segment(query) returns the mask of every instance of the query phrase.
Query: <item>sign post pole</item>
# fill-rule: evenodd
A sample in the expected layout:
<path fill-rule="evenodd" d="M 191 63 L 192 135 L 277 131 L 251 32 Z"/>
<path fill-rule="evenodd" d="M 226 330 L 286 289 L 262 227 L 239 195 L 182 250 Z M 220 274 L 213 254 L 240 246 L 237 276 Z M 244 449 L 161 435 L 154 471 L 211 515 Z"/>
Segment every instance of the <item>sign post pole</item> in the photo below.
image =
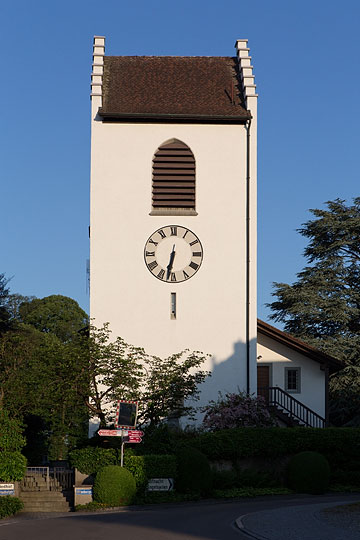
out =
<path fill-rule="evenodd" d="M 122 436 L 121 438 L 121 467 L 123 467 L 124 453 L 124 444 L 125 444 Z"/>

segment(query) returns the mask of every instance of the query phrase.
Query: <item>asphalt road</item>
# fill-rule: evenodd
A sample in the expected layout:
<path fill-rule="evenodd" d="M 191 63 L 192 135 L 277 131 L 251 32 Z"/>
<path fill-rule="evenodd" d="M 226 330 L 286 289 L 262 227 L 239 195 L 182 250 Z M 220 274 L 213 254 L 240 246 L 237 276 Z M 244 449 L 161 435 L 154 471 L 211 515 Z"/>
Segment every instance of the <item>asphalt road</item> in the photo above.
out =
<path fill-rule="evenodd" d="M 277 497 L 250 499 L 234 502 L 204 502 L 196 504 L 167 505 L 151 506 L 116 512 L 89 514 L 70 513 L 59 516 L 49 515 L 20 515 L 0 522 L 0 540 L 146 540 L 249 540 L 249 536 L 241 532 L 235 525 L 235 520 L 245 514 L 278 508 L 284 508 L 296 505 L 309 505 L 328 501 L 331 505 L 337 499 L 332 495 L 316 498 L 308 496 Z M 357 497 L 351 496 L 348 500 L 353 500 Z M 340 501 L 347 497 L 338 497 Z"/>

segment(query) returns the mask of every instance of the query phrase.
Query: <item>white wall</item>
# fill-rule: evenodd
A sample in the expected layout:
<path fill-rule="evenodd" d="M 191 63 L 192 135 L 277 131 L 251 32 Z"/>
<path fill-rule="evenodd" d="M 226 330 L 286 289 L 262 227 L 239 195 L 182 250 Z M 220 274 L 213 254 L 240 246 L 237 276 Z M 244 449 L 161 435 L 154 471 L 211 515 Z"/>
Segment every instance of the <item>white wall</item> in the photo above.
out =
<path fill-rule="evenodd" d="M 212 357 L 204 368 L 213 370 L 213 377 L 203 387 L 202 402 L 216 398 L 218 390 L 229 391 L 246 387 L 245 282 L 246 259 L 245 232 L 246 188 L 246 130 L 244 126 L 229 125 L 133 124 L 106 123 L 96 120 L 92 124 L 91 191 L 91 258 L 90 313 L 98 326 L 109 320 L 114 334 L 122 336 L 128 342 L 145 348 L 148 353 L 164 357 L 185 348 L 211 353 Z M 191 149 L 196 159 L 196 204 L 197 216 L 150 216 L 151 200 L 152 158 L 157 148 L 172 137 L 185 142 Z M 182 225 L 190 229 L 200 238 L 204 252 L 202 267 L 189 281 L 174 284 L 160 282 L 146 268 L 143 255 L 146 239 L 159 227 L 172 224 Z M 252 320 L 251 329 L 253 374 L 255 365 L 256 291 L 253 283 L 251 297 Z M 177 292 L 177 320 L 170 319 L 170 292 Z M 252 236 L 254 258 L 251 272 L 256 276 L 255 260 L 256 246 L 256 218 L 253 219 Z M 255 190 L 250 210 L 256 215 Z M 256 376 L 252 376 L 251 391 L 256 392 Z"/>
<path fill-rule="evenodd" d="M 291 394 L 296 399 L 323 417 L 325 417 L 325 372 L 321 370 L 319 363 L 270 338 L 259 333 L 257 344 L 258 364 L 271 364 L 270 375 L 270 386 L 277 386 L 285 390 L 285 368 L 288 367 L 294 368 L 301 367 L 301 392 Z"/>

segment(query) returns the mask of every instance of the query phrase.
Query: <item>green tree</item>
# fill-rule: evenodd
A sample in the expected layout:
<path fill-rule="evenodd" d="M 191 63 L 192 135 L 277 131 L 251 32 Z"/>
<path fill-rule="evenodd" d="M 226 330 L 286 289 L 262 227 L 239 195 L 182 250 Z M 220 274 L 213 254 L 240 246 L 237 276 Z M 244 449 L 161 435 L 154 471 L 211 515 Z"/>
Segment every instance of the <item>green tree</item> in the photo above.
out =
<path fill-rule="evenodd" d="M 28 303 L 35 299 L 35 296 L 26 296 L 16 293 L 12 293 L 14 294 L 9 294 L 6 300 L 6 308 L 10 316 L 11 320 L 16 321 L 20 320 L 19 307 L 24 303 Z"/>
<path fill-rule="evenodd" d="M 0 273 L 0 335 L 7 330 L 10 326 L 10 316 L 9 312 L 7 308 L 7 302 L 9 295 L 9 290 L 7 286 L 9 280 L 5 278 L 5 274 Z"/>
<path fill-rule="evenodd" d="M 139 395 L 141 382 L 143 377 L 142 364 L 147 355 L 143 349 L 129 345 L 120 337 L 112 340 L 108 322 L 100 328 L 90 325 L 88 332 L 79 333 L 76 339 L 67 344 L 67 355 L 73 386 L 82 402 L 87 408 L 91 417 L 99 417 L 101 427 L 114 420 L 114 409 L 116 405 L 116 400 L 123 398 L 136 399 Z"/>
<path fill-rule="evenodd" d="M 170 415 L 176 416 L 191 415 L 194 408 L 187 400 L 198 398 L 198 385 L 204 381 L 208 373 L 199 369 L 205 358 L 202 353 L 185 351 L 163 359 L 148 355 L 142 348 L 129 345 L 120 336 L 112 340 L 109 324 L 105 323 L 100 329 L 90 325 L 89 335 L 83 335 L 68 345 L 68 356 L 71 362 L 72 379 L 84 404 L 88 407 L 91 416 L 100 418 L 100 427 L 105 427 L 113 422 L 116 403 L 118 399 L 132 399 L 140 401 L 140 411 L 139 420 L 155 426 Z"/>
<path fill-rule="evenodd" d="M 65 342 L 69 340 L 79 331 L 88 325 L 88 315 L 82 310 L 76 301 L 68 297 L 57 295 L 52 295 L 41 299 L 35 298 L 29 302 L 25 302 L 20 305 L 18 309 L 19 315 L 21 321 L 34 327 L 42 332 L 55 334 L 61 341 Z"/>
<path fill-rule="evenodd" d="M 356 394 L 360 386 L 360 204 L 360 198 L 354 198 L 353 204 L 347 205 L 344 200 L 337 199 L 326 203 L 327 208 L 310 210 L 316 218 L 306 222 L 298 232 L 310 241 L 303 252 L 309 264 L 297 276 L 297 281 L 291 285 L 275 282 L 273 296 L 278 299 L 268 305 L 273 312 L 271 318 L 284 324 L 284 330 L 343 361 L 346 368 L 331 378 L 332 420 L 338 424 L 350 424 L 359 422 L 353 414 L 359 399 Z M 350 374 L 357 379 L 352 391 L 346 383 Z"/>
<path fill-rule="evenodd" d="M 207 356 L 198 351 L 186 350 L 163 359 L 155 356 L 146 356 L 145 373 L 141 395 L 141 403 L 139 419 L 152 427 L 158 425 L 164 420 L 168 418 L 176 420 L 183 416 L 192 418 L 196 411 L 194 404 L 199 398 L 199 386 L 211 373 L 200 369 Z"/>

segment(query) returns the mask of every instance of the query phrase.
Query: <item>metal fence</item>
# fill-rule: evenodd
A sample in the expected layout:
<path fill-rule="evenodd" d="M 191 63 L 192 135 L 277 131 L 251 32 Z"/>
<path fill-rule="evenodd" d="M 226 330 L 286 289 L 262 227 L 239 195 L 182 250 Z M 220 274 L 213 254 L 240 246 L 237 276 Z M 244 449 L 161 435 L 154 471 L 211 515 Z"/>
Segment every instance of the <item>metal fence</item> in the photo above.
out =
<path fill-rule="evenodd" d="M 22 487 L 27 490 L 31 491 L 32 490 L 36 491 L 42 489 L 50 491 L 61 491 L 72 490 L 74 483 L 74 473 L 73 469 L 69 469 L 62 467 L 27 467 L 25 476 L 22 482 Z"/>

